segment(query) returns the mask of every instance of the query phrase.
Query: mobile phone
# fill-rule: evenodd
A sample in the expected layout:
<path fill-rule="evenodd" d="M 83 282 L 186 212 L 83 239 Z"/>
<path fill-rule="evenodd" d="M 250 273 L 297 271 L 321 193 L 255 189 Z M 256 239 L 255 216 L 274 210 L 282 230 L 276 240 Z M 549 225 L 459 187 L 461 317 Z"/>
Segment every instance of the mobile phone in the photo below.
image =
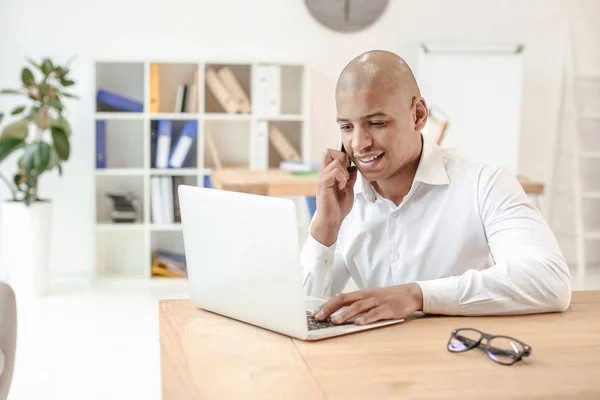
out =
<path fill-rule="evenodd" d="M 340 140 L 340 145 L 339 147 L 341 152 L 348 154 L 345 148 L 341 139 Z M 350 159 L 350 164 L 347 169 L 349 173 L 350 172 L 351 172 L 353 168 L 353 164 L 354 165 Z"/>

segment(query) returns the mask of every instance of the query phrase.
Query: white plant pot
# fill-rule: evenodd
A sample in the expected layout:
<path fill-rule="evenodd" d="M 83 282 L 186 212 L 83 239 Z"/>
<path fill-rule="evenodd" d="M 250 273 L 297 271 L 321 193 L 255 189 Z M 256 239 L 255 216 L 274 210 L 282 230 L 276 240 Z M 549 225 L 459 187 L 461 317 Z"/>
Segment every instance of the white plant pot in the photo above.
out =
<path fill-rule="evenodd" d="M 48 289 L 48 271 L 50 243 L 50 232 L 52 216 L 52 202 L 36 202 L 28 206 L 20 202 L 5 202 L 1 204 L 0 217 L 1 230 L 0 235 L 0 265 L 7 273 L 9 281 L 18 298 L 36 297 L 45 294 Z"/>

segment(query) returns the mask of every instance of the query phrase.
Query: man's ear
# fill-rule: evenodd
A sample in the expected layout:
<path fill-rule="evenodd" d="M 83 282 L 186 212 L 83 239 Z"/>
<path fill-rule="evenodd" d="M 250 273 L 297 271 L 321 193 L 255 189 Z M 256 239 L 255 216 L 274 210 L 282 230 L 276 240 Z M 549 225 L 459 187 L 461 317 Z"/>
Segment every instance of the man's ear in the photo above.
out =
<path fill-rule="evenodd" d="M 428 118 L 428 108 L 425 99 L 420 97 L 415 101 L 413 117 L 414 121 L 415 131 L 421 131 L 425 126 L 427 122 Z"/>

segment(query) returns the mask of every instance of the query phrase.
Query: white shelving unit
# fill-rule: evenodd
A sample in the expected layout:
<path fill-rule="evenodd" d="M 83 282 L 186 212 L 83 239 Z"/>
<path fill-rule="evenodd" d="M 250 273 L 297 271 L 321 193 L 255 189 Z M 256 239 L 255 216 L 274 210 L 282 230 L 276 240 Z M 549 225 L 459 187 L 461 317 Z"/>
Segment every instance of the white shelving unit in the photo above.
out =
<path fill-rule="evenodd" d="M 143 104 L 143 111 L 130 112 L 109 109 L 100 102 L 95 102 L 94 142 L 94 154 L 98 153 L 96 121 L 105 121 L 104 148 L 105 166 L 98 169 L 95 158 L 95 213 L 96 279 L 108 281 L 123 280 L 164 281 L 165 278 L 152 276 L 151 267 L 152 251 L 158 249 L 183 253 L 182 229 L 180 223 L 155 224 L 152 217 L 152 176 L 182 177 L 185 184 L 204 186 L 210 185 L 210 174 L 215 165 L 207 150 L 205 132 L 210 131 L 224 166 L 256 168 L 256 161 L 264 167 L 277 168 L 281 159 L 267 139 L 257 139 L 259 124 L 276 124 L 306 161 L 308 146 L 308 87 L 306 66 L 299 64 L 268 62 L 245 62 L 190 60 L 145 60 L 139 61 L 97 60 L 95 64 L 96 90 L 106 90 Z M 196 138 L 182 168 L 155 169 L 152 126 L 158 120 L 171 120 L 173 125 L 171 151 L 185 121 L 196 121 L 198 129 Z M 207 68 L 219 69 L 223 67 L 230 68 L 252 104 L 251 113 L 227 113 L 205 81 Z M 262 116 L 254 110 L 262 109 L 257 94 L 260 76 L 256 72 L 259 66 L 269 65 L 278 67 L 280 112 Z M 135 223 L 115 223 L 111 219 L 112 204 L 106 193 L 124 194 L 130 192 L 140 201 Z M 196 109 L 191 112 L 175 112 L 178 87 L 182 84 L 196 86 Z M 152 74 L 158 68 L 159 93 L 158 112 L 151 112 L 151 96 Z"/>

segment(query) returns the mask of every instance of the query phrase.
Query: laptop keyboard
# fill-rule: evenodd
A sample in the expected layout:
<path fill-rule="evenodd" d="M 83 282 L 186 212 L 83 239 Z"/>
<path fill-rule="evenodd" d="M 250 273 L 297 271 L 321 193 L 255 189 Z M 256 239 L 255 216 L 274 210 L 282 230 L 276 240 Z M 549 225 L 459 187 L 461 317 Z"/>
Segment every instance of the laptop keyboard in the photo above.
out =
<path fill-rule="evenodd" d="M 323 321 L 318 321 L 313 318 L 310 311 L 306 311 L 307 322 L 308 326 L 308 330 L 315 330 L 339 326 L 339 325 L 335 324 L 331 321 L 331 317 L 330 317 Z"/>

